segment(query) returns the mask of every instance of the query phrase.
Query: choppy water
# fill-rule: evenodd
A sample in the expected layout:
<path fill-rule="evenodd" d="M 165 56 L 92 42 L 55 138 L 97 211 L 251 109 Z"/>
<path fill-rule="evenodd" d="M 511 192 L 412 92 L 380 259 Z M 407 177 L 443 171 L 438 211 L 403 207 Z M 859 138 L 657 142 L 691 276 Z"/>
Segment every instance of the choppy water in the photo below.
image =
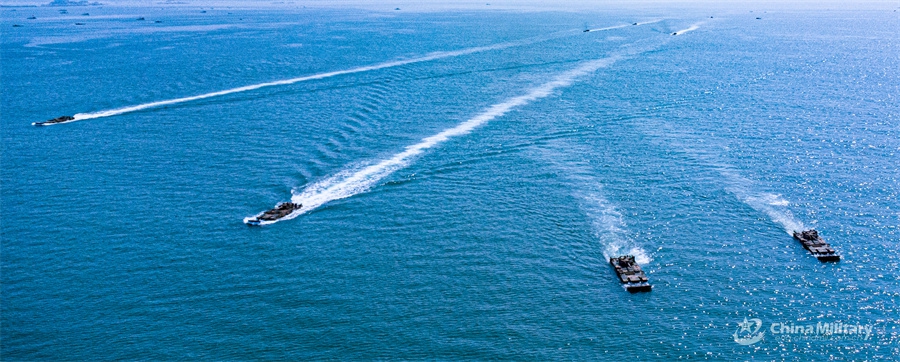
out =
<path fill-rule="evenodd" d="M 397 12 L 322 10 L 258 11 L 92 7 L 60 15 L 57 8 L 2 8 L 2 358 L 7 359 L 248 359 L 382 358 L 555 359 L 891 359 L 900 354 L 897 331 L 900 270 L 898 255 L 898 153 L 900 149 L 897 13 L 889 11 L 675 12 L 662 11 L 590 13 L 481 11 Z M 790 340 L 767 329 L 774 322 L 800 325 L 837 322 L 875 326 L 870 340 Z M 651 293 L 629 294 L 620 287 L 605 258 L 625 253 L 637 255 L 655 288 Z M 807 254 L 788 232 L 805 227 L 816 228 L 845 258 L 838 264 L 822 264 Z M 287 199 L 306 205 L 290 219 L 254 229 L 241 220 Z M 748 347 L 733 341 L 744 318 L 760 318 L 768 335 Z M 30 124 L 68 113 L 79 121 L 42 128 Z"/>

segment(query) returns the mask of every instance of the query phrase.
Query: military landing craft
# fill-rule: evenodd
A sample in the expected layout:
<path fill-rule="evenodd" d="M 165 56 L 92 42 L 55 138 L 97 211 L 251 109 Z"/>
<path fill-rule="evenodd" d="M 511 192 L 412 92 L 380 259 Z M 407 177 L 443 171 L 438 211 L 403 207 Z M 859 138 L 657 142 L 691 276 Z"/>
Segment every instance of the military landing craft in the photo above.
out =
<path fill-rule="evenodd" d="M 74 120 L 74 117 L 70 116 L 60 116 L 62 117 L 55 118 L 47 121 L 41 122 L 36 122 L 32 123 L 32 125 L 37 126 L 43 126 L 69 122 Z"/>
<path fill-rule="evenodd" d="M 268 210 L 257 216 L 245 220 L 245 223 L 252 226 L 259 226 L 264 221 L 275 221 L 285 217 L 302 207 L 302 204 L 300 204 L 289 202 L 278 203 L 275 208 Z"/>
<path fill-rule="evenodd" d="M 632 293 L 637 292 L 649 291 L 653 288 L 649 283 L 646 275 L 635 261 L 635 257 L 630 255 L 626 255 L 615 258 L 610 258 L 609 262 L 613 267 L 625 289 Z"/>
<path fill-rule="evenodd" d="M 820 261 L 825 262 L 835 262 L 840 261 L 840 255 L 827 243 L 820 237 L 815 229 L 812 229 L 800 232 L 793 232 L 793 237 L 800 242 L 803 246 L 807 250 Z"/>

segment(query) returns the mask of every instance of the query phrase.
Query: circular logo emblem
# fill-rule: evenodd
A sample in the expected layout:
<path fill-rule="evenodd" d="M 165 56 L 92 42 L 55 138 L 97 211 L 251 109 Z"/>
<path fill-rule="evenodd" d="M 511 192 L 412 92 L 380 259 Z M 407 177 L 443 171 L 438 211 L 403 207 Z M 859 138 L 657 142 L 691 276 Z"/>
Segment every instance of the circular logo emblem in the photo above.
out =
<path fill-rule="evenodd" d="M 752 345 L 762 340 L 764 336 L 765 332 L 760 332 L 762 325 L 762 321 L 759 319 L 750 319 L 744 318 L 743 322 L 738 323 L 738 330 L 733 335 L 735 342 L 742 345 Z"/>

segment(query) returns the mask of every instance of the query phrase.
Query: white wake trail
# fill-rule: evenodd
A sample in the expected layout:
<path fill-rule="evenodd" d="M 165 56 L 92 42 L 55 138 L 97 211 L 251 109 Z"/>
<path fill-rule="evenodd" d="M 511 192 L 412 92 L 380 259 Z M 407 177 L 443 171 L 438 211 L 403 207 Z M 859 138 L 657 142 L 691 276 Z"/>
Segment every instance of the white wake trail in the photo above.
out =
<path fill-rule="evenodd" d="M 280 220 L 291 219 L 317 208 L 331 201 L 346 198 L 367 191 L 380 180 L 399 169 L 406 167 L 413 159 L 428 149 L 436 146 L 454 137 L 464 135 L 492 120 L 505 114 L 515 108 L 548 96 L 556 89 L 570 85 L 577 78 L 607 66 L 620 59 L 620 55 L 586 62 L 574 69 L 561 74 L 549 82 L 534 88 L 524 94 L 494 105 L 472 118 L 458 125 L 426 138 L 420 142 L 408 147 L 403 151 L 387 159 L 353 172 L 340 173 L 310 186 L 297 195 L 293 196 L 291 201 L 304 205 L 301 209 Z"/>
<path fill-rule="evenodd" d="M 788 207 L 792 204 L 778 194 L 760 191 L 753 181 L 743 176 L 732 166 L 718 161 L 718 157 L 711 152 L 699 149 L 695 146 L 689 148 L 679 143 L 684 152 L 714 168 L 723 178 L 726 191 L 734 195 L 742 202 L 754 209 L 765 214 L 774 222 L 782 226 L 785 232 L 792 235 L 793 232 L 806 230 L 805 225 L 792 214 Z"/>
<path fill-rule="evenodd" d="M 539 151 L 539 157 L 567 182 L 567 187 L 572 190 L 572 196 L 579 200 L 579 207 L 585 214 L 591 223 L 593 234 L 602 249 L 602 253 L 606 260 L 624 255 L 633 255 L 639 264 L 648 264 L 653 260 L 648 253 L 629 235 L 628 228 L 625 218 L 614 203 L 605 196 L 604 181 L 597 176 L 590 163 L 581 158 L 574 158 L 573 155 L 585 155 L 591 153 L 586 149 L 573 145 L 567 145 L 558 141 Z"/>
<path fill-rule="evenodd" d="M 417 63 L 500 49 L 531 44 L 560 37 L 571 32 L 561 32 L 547 36 L 543 36 L 479 47 L 468 48 L 454 51 L 435 52 L 419 57 L 409 59 L 392 61 L 349 69 L 323 73 L 300 77 L 263 83 L 245 86 L 188 97 L 159 101 L 97 112 L 75 114 L 71 122 L 118 115 L 126 113 L 164 106 L 188 102 L 242 92 L 256 90 L 261 88 L 292 84 L 301 82 L 326 78 L 342 75 L 364 72 Z"/>
<path fill-rule="evenodd" d="M 641 25 L 652 24 L 660 22 L 666 19 L 654 19 L 656 20 L 651 20 L 643 22 L 639 22 L 635 24 L 637 25 Z"/>
<path fill-rule="evenodd" d="M 682 35 L 685 33 L 699 29 L 700 25 L 702 25 L 702 22 L 698 23 L 696 23 L 685 29 L 680 30 L 672 33 L 672 35 Z"/>
<path fill-rule="evenodd" d="M 664 122 L 663 124 L 654 124 L 646 133 L 665 139 L 670 144 L 691 157 L 714 169 L 721 177 L 725 184 L 724 189 L 735 196 L 742 202 L 755 210 L 767 215 L 773 222 L 781 225 L 786 233 L 791 234 L 795 231 L 802 231 L 807 229 L 804 223 L 797 219 L 789 209 L 791 202 L 785 199 L 781 195 L 763 191 L 751 180 L 743 176 L 734 166 L 720 161 L 721 157 L 711 149 L 702 147 L 706 142 L 687 132 L 681 131 Z"/>
<path fill-rule="evenodd" d="M 639 246 L 627 236 L 626 225 L 623 216 L 602 193 L 599 183 L 593 184 L 594 190 L 579 194 L 585 204 L 583 208 L 591 219 L 595 234 L 603 247 L 603 253 L 606 260 L 624 255 L 633 255 L 638 264 L 647 264 L 652 260 L 645 250 Z"/>
<path fill-rule="evenodd" d="M 657 20 L 653 20 L 644 22 L 639 22 L 631 24 L 623 24 L 606 27 L 593 29 L 589 29 L 585 32 L 590 32 L 605 31 L 623 28 L 631 26 L 636 26 L 656 23 L 662 21 L 662 18 Z"/>
<path fill-rule="evenodd" d="M 620 24 L 622 25 L 618 25 L 606 27 L 602 28 L 590 29 L 586 32 L 594 32 L 611 30 L 616 29 L 624 28 L 629 26 L 633 26 L 630 24 Z"/>
<path fill-rule="evenodd" d="M 743 202 L 752 208 L 767 215 L 772 221 L 782 226 L 785 232 L 791 235 L 796 231 L 801 231 L 806 230 L 806 226 L 794 216 L 787 207 L 792 204 L 780 195 L 776 194 L 756 191 L 753 188 L 753 183 L 748 179 L 739 175 L 729 167 L 717 165 L 717 170 L 725 179 L 728 184 L 725 189 L 737 197 Z"/>

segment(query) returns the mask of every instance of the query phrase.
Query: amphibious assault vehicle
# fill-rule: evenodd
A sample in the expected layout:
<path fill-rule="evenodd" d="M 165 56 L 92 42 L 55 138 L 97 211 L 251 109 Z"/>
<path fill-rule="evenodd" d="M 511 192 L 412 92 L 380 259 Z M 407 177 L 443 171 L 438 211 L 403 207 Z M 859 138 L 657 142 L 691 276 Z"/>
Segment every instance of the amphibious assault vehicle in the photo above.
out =
<path fill-rule="evenodd" d="M 74 117 L 70 116 L 60 116 L 62 117 L 55 118 L 47 121 L 41 122 L 36 122 L 32 123 L 32 125 L 37 126 L 42 126 L 55 124 L 60 123 L 64 123 L 75 120 L 74 119 Z"/>
<path fill-rule="evenodd" d="M 836 262 L 840 260 L 840 255 L 827 243 L 820 237 L 815 229 L 812 229 L 800 232 L 795 231 L 792 236 L 800 242 L 803 246 L 807 250 L 820 261 L 825 262 Z"/>
<path fill-rule="evenodd" d="M 302 204 L 300 204 L 289 202 L 278 203 L 275 208 L 268 210 L 257 216 L 244 221 L 249 225 L 254 226 L 259 226 L 264 221 L 274 221 L 283 218 L 302 207 Z"/>
<path fill-rule="evenodd" d="M 626 255 L 615 258 L 610 258 L 609 262 L 610 262 L 624 287 L 630 292 L 636 292 L 649 291 L 653 288 L 649 283 L 646 275 L 635 261 L 635 257 L 630 255 Z"/>

